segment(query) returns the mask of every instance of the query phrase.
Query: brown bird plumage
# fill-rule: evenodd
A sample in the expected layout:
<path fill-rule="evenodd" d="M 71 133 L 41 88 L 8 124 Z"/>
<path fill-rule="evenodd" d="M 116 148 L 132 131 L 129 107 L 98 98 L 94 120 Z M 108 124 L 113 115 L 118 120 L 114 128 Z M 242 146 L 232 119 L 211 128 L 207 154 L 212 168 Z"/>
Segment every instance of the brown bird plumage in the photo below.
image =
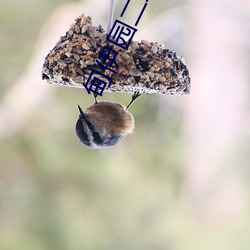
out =
<path fill-rule="evenodd" d="M 104 101 L 94 104 L 86 109 L 85 113 L 89 118 L 92 123 L 95 127 L 100 132 L 105 130 L 108 133 L 112 135 L 126 135 L 132 133 L 132 132 L 134 128 L 134 119 L 132 115 L 127 111 L 123 105 L 117 103 L 113 103 L 105 101 Z"/>
<path fill-rule="evenodd" d="M 97 102 L 91 106 L 87 108 L 85 112 L 78 106 L 80 114 L 78 120 L 76 124 L 76 133 L 81 142 L 86 146 L 93 149 L 100 148 L 109 148 L 118 145 L 121 140 L 127 135 L 133 132 L 134 126 L 134 118 L 127 110 L 122 104 L 115 103 L 104 101 L 102 102 Z"/>

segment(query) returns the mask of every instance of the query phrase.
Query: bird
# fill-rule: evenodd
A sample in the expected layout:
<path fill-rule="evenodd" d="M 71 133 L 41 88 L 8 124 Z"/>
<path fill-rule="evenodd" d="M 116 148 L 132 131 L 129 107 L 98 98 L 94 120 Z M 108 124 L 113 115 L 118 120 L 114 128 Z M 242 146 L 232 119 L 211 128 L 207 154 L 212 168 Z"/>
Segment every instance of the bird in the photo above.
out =
<path fill-rule="evenodd" d="M 132 99 L 128 106 L 126 107 L 121 104 L 108 101 L 103 101 L 97 102 L 95 94 L 95 103 L 86 109 L 85 113 L 78 104 L 79 116 L 75 126 L 76 134 L 82 144 L 91 149 L 110 148 L 117 146 L 121 141 L 127 135 L 132 133 L 134 129 L 135 123 L 133 115 L 129 111 L 128 113 L 128 108 L 140 94 L 136 93 L 132 96 Z"/>

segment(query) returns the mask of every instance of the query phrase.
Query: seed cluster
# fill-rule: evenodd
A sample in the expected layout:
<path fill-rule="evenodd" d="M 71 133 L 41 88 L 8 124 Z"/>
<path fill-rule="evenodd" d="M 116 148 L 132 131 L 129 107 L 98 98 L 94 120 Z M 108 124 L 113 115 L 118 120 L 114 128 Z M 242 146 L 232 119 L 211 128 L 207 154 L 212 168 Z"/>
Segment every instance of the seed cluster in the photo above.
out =
<path fill-rule="evenodd" d="M 105 92 L 110 92 L 131 93 L 138 92 L 141 94 L 150 94 L 154 93 L 165 94 L 187 94 L 190 90 L 190 79 L 188 70 L 182 58 L 176 55 L 176 52 L 164 48 L 164 45 L 160 45 L 156 42 L 150 42 L 143 40 L 140 42 L 132 41 L 129 46 L 128 50 L 123 49 L 111 43 L 106 41 L 107 34 L 103 28 L 99 25 L 98 27 L 92 26 L 92 21 L 90 16 L 80 15 L 75 22 L 67 32 L 57 43 L 47 56 L 43 65 L 42 74 L 42 78 L 52 84 L 56 84 L 80 88 L 85 88 L 82 84 L 87 82 L 88 78 L 91 73 L 92 69 L 99 71 L 112 78 L 112 82 L 111 86 L 105 88 Z M 116 58 L 116 62 L 119 68 L 117 70 L 114 65 L 110 68 L 118 72 L 116 74 L 107 69 L 104 73 L 101 68 L 95 61 L 99 56 L 104 46 L 113 46 L 113 49 L 119 53 Z"/>

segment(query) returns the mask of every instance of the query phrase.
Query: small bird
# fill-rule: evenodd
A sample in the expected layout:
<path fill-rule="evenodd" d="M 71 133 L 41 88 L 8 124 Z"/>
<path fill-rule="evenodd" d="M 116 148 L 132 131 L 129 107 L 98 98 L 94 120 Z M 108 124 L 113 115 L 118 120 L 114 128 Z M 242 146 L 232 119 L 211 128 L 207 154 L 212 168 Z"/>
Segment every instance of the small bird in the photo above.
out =
<path fill-rule="evenodd" d="M 114 103 L 106 101 L 97 102 L 95 97 L 95 103 L 91 106 L 87 108 L 85 113 L 78 104 L 78 107 L 80 114 L 76 124 L 76 133 L 81 142 L 87 147 L 92 149 L 105 148 L 110 148 L 118 145 L 121 140 L 127 135 L 133 132 L 134 126 L 134 119 L 131 113 L 128 112 L 127 109 L 134 100 L 132 99 L 131 103 L 126 108 L 122 105 L 118 103 Z"/>

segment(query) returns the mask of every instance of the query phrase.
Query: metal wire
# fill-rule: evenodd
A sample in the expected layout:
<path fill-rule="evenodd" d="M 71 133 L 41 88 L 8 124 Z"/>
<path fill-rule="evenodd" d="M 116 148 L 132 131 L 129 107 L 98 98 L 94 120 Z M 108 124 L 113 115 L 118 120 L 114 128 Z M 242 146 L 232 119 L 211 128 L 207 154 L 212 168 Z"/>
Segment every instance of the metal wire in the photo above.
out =
<path fill-rule="evenodd" d="M 111 29 L 111 27 L 113 23 L 114 10 L 115 6 L 115 0 L 110 0 L 110 2 L 108 14 L 108 18 L 107 29 L 107 33 L 109 33 Z"/>

